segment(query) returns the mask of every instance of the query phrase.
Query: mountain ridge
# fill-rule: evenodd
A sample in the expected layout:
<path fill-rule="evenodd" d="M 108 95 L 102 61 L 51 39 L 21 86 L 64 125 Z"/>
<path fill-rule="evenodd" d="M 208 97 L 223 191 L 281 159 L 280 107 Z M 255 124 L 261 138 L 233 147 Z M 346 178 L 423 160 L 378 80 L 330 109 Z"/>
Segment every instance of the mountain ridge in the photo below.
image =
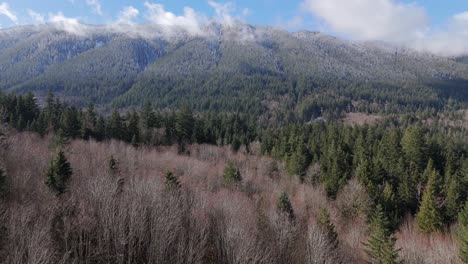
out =
<path fill-rule="evenodd" d="M 341 39 L 318 32 L 300 31 L 291 33 L 280 29 L 240 24 L 230 27 L 213 23 L 208 25 L 203 35 L 195 35 L 181 29 L 150 25 L 75 25 L 71 30 L 51 25 L 17 27 L 0 30 L 0 86 L 1 90 L 19 92 L 32 91 L 37 94 L 45 94 L 49 89 L 66 97 L 79 97 L 81 102 L 92 101 L 96 103 L 123 106 L 142 105 L 145 100 L 153 100 L 158 107 L 170 107 L 195 98 L 200 99 L 199 103 L 190 103 L 199 110 L 215 110 L 246 111 L 246 106 L 270 100 L 278 102 L 288 96 L 286 104 L 296 108 L 305 100 L 326 95 L 331 90 L 336 91 L 335 100 L 345 96 L 348 102 L 359 100 L 390 100 L 389 94 L 408 97 L 417 92 L 427 99 L 436 98 L 446 100 L 453 95 L 450 91 L 455 90 L 461 102 L 465 102 L 468 65 L 460 59 L 448 58 L 376 42 L 355 42 Z M 357 87 L 366 87 L 367 92 L 349 95 Z M 450 90 L 441 90 L 441 82 L 450 83 Z M 245 97 L 256 96 L 246 103 Z M 231 98 L 235 103 L 226 102 Z"/>

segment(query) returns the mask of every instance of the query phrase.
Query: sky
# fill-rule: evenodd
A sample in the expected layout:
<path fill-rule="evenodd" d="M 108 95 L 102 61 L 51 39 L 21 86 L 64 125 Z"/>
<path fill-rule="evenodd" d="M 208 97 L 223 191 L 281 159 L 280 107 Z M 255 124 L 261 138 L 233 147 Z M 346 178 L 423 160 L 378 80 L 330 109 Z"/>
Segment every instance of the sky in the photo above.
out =
<path fill-rule="evenodd" d="M 265 25 L 279 27 L 290 31 L 305 30 L 318 31 L 356 41 L 382 41 L 409 46 L 409 47 L 446 55 L 468 54 L 468 0 L 298 0 L 233 0 L 229 1 L 213 0 L 180 1 L 174 0 L 37 0 L 0 0 L 0 29 L 18 25 L 50 23 L 78 25 L 82 23 L 89 24 L 120 24 L 151 23 L 184 27 L 191 33 L 200 34 L 202 24 L 214 19 L 222 23 L 231 24 L 239 21 L 255 25 Z"/>

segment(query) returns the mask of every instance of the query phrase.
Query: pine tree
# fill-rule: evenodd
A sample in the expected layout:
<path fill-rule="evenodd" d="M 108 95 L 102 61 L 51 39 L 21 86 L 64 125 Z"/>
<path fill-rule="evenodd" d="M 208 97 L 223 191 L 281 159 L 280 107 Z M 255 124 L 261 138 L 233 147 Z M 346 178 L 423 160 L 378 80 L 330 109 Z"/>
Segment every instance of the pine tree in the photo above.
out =
<path fill-rule="evenodd" d="M 459 255 L 463 263 L 468 263 L 468 201 L 467 201 L 458 216 L 459 227 L 460 229 L 458 234 L 459 250 Z"/>
<path fill-rule="evenodd" d="M 425 188 L 422 198 L 418 213 L 416 215 L 416 221 L 419 227 L 423 232 L 428 233 L 433 232 L 439 230 L 442 226 L 442 218 L 438 209 L 436 205 L 436 185 L 438 174 L 434 169 L 429 177 L 428 182 Z"/>
<path fill-rule="evenodd" d="M 396 196 L 390 183 L 386 182 L 384 185 L 384 187 L 380 198 L 382 207 L 386 215 L 389 216 L 389 220 L 391 223 L 392 228 L 397 226 L 399 221 L 398 201 L 396 200 Z"/>
<path fill-rule="evenodd" d="M 78 111 L 76 108 L 72 107 L 67 107 L 63 113 L 61 117 L 60 123 L 60 127 L 62 131 L 64 136 L 67 138 L 74 138 L 80 135 L 80 121 L 78 117 Z"/>
<path fill-rule="evenodd" d="M 127 135 L 128 135 L 127 139 L 129 143 L 130 141 L 132 145 L 137 146 L 140 141 L 140 134 L 139 123 L 140 123 L 138 114 L 134 111 L 133 111 L 128 118 Z"/>
<path fill-rule="evenodd" d="M 427 149 L 424 139 L 422 129 L 419 127 L 408 127 L 404 132 L 401 143 L 404 154 L 406 158 L 409 163 L 414 163 L 420 172 L 426 163 Z"/>
<path fill-rule="evenodd" d="M 170 171 L 167 171 L 165 175 L 165 187 L 167 191 L 175 191 L 180 189 L 180 182 L 179 182 L 177 177 Z"/>
<path fill-rule="evenodd" d="M 190 143 L 192 138 L 194 125 L 194 118 L 190 109 L 187 105 L 184 105 L 177 114 L 176 117 L 175 128 L 176 134 L 179 144 L 186 144 Z"/>
<path fill-rule="evenodd" d="M 453 221 L 456 218 L 460 208 L 460 202 L 462 189 L 461 188 L 461 182 L 459 178 L 459 172 L 456 172 L 456 173 L 450 176 L 449 175 L 448 186 L 446 187 L 446 191 L 445 214 L 446 216 L 449 221 Z"/>
<path fill-rule="evenodd" d="M 157 122 L 155 113 L 153 111 L 152 106 L 150 101 L 146 101 L 144 105 L 143 110 L 141 114 L 141 118 L 142 126 L 144 129 L 149 129 L 155 127 L 156 127 L 156 122 Z"/>
<path fill-rule="evenodd" d="M 374 214 L 370 221 L 369 230 L 369 236 L 368 241 L 364 244 L 366 248 L 366 252 L 369 258 L 371 263 L 388 264 L 399 263 L 398 259 L 398 255 L 399 249 L 395 249 L 396 239 L 392 235 L 389 227 L 390 224 L 383 210 L 382 206 L 378 205 Z"/>
<path fill-rule="evenodd" d="M 109 160 L 108 167 L 108 172 L 110 176 L 115 177 L 119 174 L 119 169 L 118 162 L 114 157 L 112 154 Z"/>
<path fill-rule="evenodd" d="M 94 111 L 94 104 L 90 103 L 87 108 L 85 113 L 83 114 L 81 124 L 81 131 L 80 131 L 82 139 L 88 139 L 91 137 L 95 137 L 94 132 L 96 128 L 97 118 L 97 117 Z"/>
<path fill-rule="evenodd" d="M 106 128 L 106 135 L 111 138 L 119 140 L 123 140 L 125 139 L 125 135 L 124 126 L 122 118 L 120 114 L 117 110 L 114 110 L 108 120 Z"/>
<path fill-rule="evenodd" d="M 335 224 L 331 223 L 329 211 L 325 208 L 320 208 L 320 209 L 317 221 L 318 226 L 325 232 L 329 240 L 330 244 L 332 248 L 336 248 L 338 245 L 338 236 L 335 229 Z"/>
<path fill-rule="evenodd" d="M 105 119 L 101 116 L 100 115 L 96 123 L 96 127 L 94 133 L 93 133 L 95 137 L 98 141 L 104 140 L 106 137 L 106 123 Z"/>
<path fill-rule="evenodd" d="M 51 160 L 48 168 L 46 176 L 47 176 L 46 183 L 51 190 L 58 195 L 63 194 L 67 190 L 69 181 L 72 174 L 72 169 L 70 164 L 67 160 L 63 151 L 61 149 L 57 154 L 55 158 Z"/>
<path fill-rule="evenodd" d="M 308 167 L 309 166 L 311 161 L 309 153 L 306 147 L 303 142 L 303 139 L 299 139 L 299 143 L 296 149 L 292 154 L 287 161 L 287 165 L 288 171 L 290 175 L 295 175 L 299 176 L 300 180 L 303 181 Z"/>
<path fill-rule="evenodd" d="M 238 168 L 235 167 L 232 162 L 228 162 L 225 168 L 223 176 L 224 183 L 228 185 L 241 183 L 240 182 L 242 181 L 242 177 Z"/>
<path fill-rule="evenodd" d="M 287 193 L 286 192 L 282 192 L 279 198 L 278 203 L 278 209 L 280 213 L 286 215 L 290 220 L 294 220 L 295 218 L 295 216 L 293 208 L 289 199 L 289 197 Z"/>

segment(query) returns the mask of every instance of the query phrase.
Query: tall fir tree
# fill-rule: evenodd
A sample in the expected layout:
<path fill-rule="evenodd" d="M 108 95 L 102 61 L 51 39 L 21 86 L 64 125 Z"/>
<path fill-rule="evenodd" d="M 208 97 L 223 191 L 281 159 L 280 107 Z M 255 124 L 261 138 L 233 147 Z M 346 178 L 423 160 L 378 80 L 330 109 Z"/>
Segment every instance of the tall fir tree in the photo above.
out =
<path fill-rule="evenodd" d="M 413 163 L 420 172 L 426 164 L 427 151 L 427 147 L 424 139 L 424 135 L 421 127 L 417 126 L 412 126 L 414 127 L 409 127 L 405 130 L 401 141 L 402 149 L 404 153 L 405 157 L 409 163 Z"/>
<path fill-rule="evenodd" d="M 165 175 L 165 189 L 168 191 L 175 191 L 179 190 L 181 186 L 179 181 L 177 177 L 170 171 L 168 170 Z"/>
<path fill-rule="evenodd" d="M 120 172 L 118 162 L 112 154 L 111 156 L 108 163 L 108 172 L 110 176 L 114 177 L 118 176 Z"/>
<path fill-rule="evenodd" d="M 226 166 L 224 170 L 223 177 L 224 183 L 227 185 L 237 184 L 241 182 L 242 181 L 242 177 L 239 169 L 235 167 L 233 163 L 229 161 Z"/>
<path fill-rule="evenodd" d="M 393 237 L 389 227 L 390 223 L 387 218 L 381 205 L 377 205 L 376 210 L 370 221 L 369 228 L 369 237 L 366 243 L 364 244 L 366 248 L 365 250 L 368 256 L 371 263 L 382 264 L 390 264 L 399 263 L 399 249 L 395 249 L 396 239 Z"/>
<path fill-rule="evenodd" d="M 46 185 L 50 188 L 52 192 L 56 193 L 58 195 L 62 194 L 67 191 L 69 181 L 72 175 L 72 169 L 70 164 L 66 158 L 64 153 L 61 149 L 57 154 L 55 158 L 51 160 L 46 174 L 47 179 L 46 180 Z"/>
<path fill-rule="evenodd" d="M 463 263 L 468 263 L 468 200 L 458 215 L 459 233 L 458 232 L 459 252 L 459 256 Z"/>
<path fill-rule="evenodd" d="M 424 191 L 418 213 L 416 215 L 416 221 L 421 231 L 425 233 L 429 233 L 440 230 L 442 227 L 443 220 L 441 216 L 440 211 L 437 207 L 436 201 L 437 187 L 438 174 L 434 169 L 430 174 L 427 184 Z"/>
<path fill-rule="evenodd" d="M 191 141 L 193 135 L 194 123 L 194 118 L 191 110 L 187 105 L 183 105 L 179 111 L 176 115 L 175 129 L 177 138 L 179 144 L 189 144 Z"/>
<path fill-rule="evenodd" d="M 288 195 L 286 192 L 282 192 L 278 200 L 278 206 L 277 206 L 280 213 L 288 217 L 291 221 L 295 219 L 295 216 L 293 208 Z"/>
<path fill-rule="evenodd" d="M 327 209 L 325 208 L 320 208 L 320 209 L 317 221 L 318 226 L 325 232 L 328 238 L 329 242 L 332 247 L 332 248 L 336 248 L 338 245 L 338 236 L 336 232 L 335 225 L 331 222 L 330 215 Z"/>

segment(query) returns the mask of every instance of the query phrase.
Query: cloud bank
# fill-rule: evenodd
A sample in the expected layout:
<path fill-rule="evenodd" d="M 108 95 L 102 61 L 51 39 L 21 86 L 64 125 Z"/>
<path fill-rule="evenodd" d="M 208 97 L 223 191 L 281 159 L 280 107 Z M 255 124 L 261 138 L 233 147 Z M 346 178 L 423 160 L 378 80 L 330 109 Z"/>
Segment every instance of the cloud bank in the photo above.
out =
<path fill-rule="evenodd" d="M 168 26 L 169 28 L 176 27 L 180 28 L 185 30 L 191 34 L 196 35 L 203 35 L 202 26 L 206 20 L 204 15 L 198 13 L 193 9 L 189 7 L 185 7 L 183 14 L 178 16 L 171 12 L 165 10 L 163 5 L 149 2 L 145 2 L 144 4 L 147 9 L 146 18 L 149 21 L 157 25 Z"/>
<path fill-rule="evenodd" d="M 423 6 L 413 3 L 401 2 L 404 0 L 302 0 L 300 7 L 302 11 L 293 15 L 291 19 L 278 21 L 285 27 L 290 29 L 299 30 L 303 28 L 304 22 L 311 18 L 318 19 L 320 29 L 337 34 L 356 41 L 383 41 L 419 50 L 426 51 L 446 56 L 468 55 L 468 11 L 454 14 L 445 24 L 431 29 L 428 13 Z M 238 40 L 255 39 L 254 35 L 244 21 L 245 17 L 249 15 L 252 11 L 246 8 L 238 10 L 233 2 L 217 2 L 213 0 L 205 0 L 215 13 L 214 17 L 209 17 L 188 6 L 184 7 L 183 12 L 177 14 L 166 9 L 162 4 L 145 0 L 143 9 L 139 10 L 133 6 L 127 6 L 122 8 L 113 21 L 105 25 L 114 31 L 142 37 L 175 36 L 179 31 L 191 36 L 206 36 L 214 33 L 219 28 L 210 26 L 214 22 L 224 28 L 236 27 L 237 31 L 232 30 L 228 33 Z M 44 15 L 31 10 L 27 10 L 28 20 L 36 24 L 42 24 L 47 23 L 67 32 L 79 35 L 89 34 L 91 28 L 82 24 L 79 18 L 67 17 L 61 12 Z M 0 14 L 7 17 L 16 24 L 20 24 L 18 17 L 6 2 L 1 2 L 0 7 Z M 83 0 L 91 9 L 93 13 L 103 16 L 101 0 Z"/>
<path fill-rule="evenodd" d="M 383 41 L 401 45 L 420 50 L 448 56 L 454 56 L 462 54 L 468 54 L 468 12 L 457 14 L 452 17 L 443 28 L 437 30 L 430 27 L 427 11 L 421 6 L 414 3 L 405 3 L 395 0 L 303 0 L 301 7 L 316 18 L 331 31 L 355 40 L 363 41 L 374 40 Z"/>

